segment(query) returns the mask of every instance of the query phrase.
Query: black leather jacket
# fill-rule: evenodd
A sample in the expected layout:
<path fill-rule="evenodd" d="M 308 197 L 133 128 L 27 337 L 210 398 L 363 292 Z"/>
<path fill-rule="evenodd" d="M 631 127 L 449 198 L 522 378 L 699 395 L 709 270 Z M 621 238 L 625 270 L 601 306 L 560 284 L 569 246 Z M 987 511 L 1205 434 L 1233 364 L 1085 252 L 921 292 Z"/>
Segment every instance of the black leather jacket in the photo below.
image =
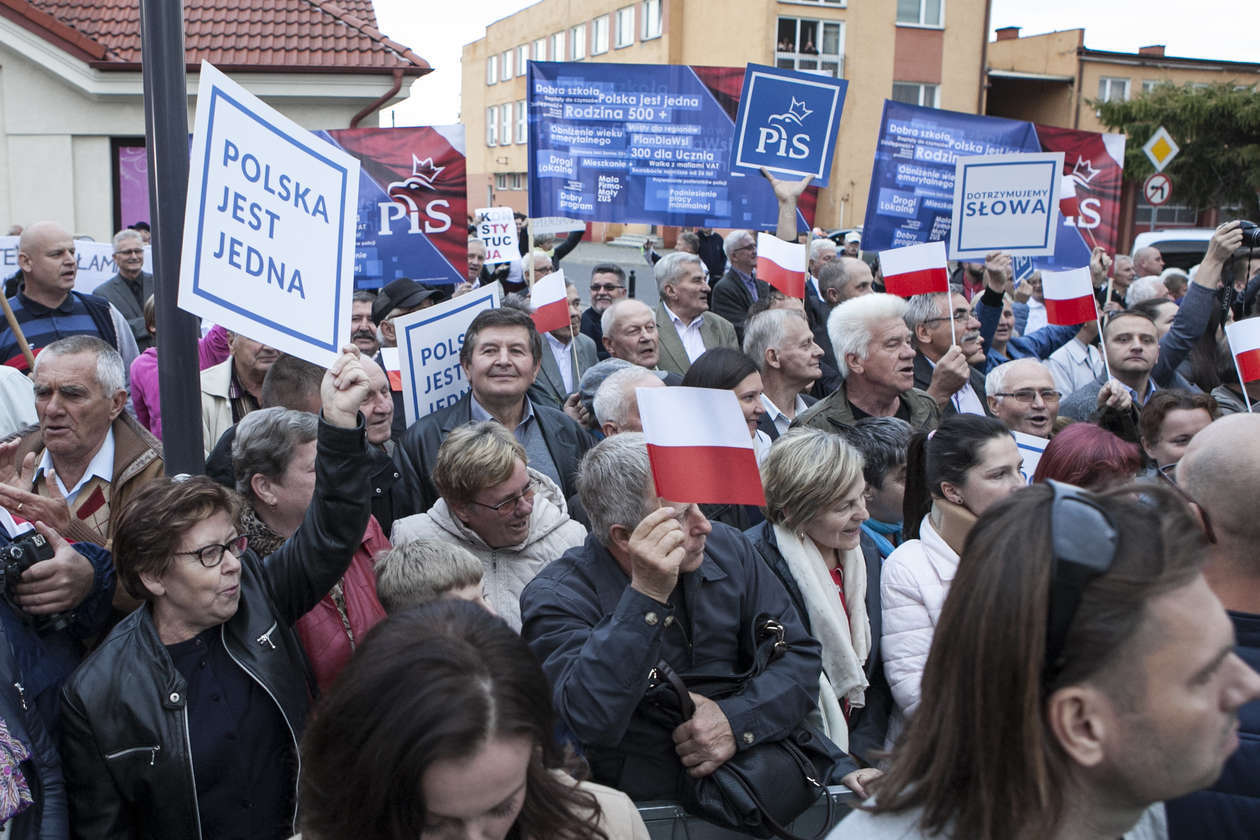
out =
<path fill-rule="evenodd" d="M 200 838 L 201 829 L 189 741 L 185 683 L 159 637 L 147 604 L 123 619 L 68 681 L 62 692 L 62 751 L 74 838 Z M 347 568 L 361 540 L 370 514 L 368 480 L 372 462 L 366 457 L 362 416 L 356 430 L 340 429 L 319 421 L 315 492 L 305 519 L 293 537 L 264 561 L 248 549 L 242 557 L 241 594 L 237 613 L 219 628 L 228 654 L 276 703 L 288 725 L 296 749 L 304 727 L 310 699 L 304 655 L 291 626 L 329 591 Z"/>

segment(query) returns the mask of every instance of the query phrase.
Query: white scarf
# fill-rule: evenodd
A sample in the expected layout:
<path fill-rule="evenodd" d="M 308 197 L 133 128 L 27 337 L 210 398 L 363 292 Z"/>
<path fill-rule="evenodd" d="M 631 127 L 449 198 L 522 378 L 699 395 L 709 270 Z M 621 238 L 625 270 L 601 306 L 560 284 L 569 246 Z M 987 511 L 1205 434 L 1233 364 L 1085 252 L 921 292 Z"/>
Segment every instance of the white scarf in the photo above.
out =
<path fill-rule="evenodd" d="M 829 738 L 847 751 L 848 731 L 840 709 L 839 698 L 847 700 L 852 707 L 864 707 L 864 691 L 869 686 L 863 667 L 871 649 L 871 633 L 866 607 L 867 578 L 865 560 L 859 548 L 846 551 L 841 554 L 841 565 L 848 616 L 847 620 L 827 565 L 812 539 L 798 536 L 781 525 L 774 525 L 778 548 L 803 596 L 812 634 L 821 643 L 822 665 L 820 707 Z"/>

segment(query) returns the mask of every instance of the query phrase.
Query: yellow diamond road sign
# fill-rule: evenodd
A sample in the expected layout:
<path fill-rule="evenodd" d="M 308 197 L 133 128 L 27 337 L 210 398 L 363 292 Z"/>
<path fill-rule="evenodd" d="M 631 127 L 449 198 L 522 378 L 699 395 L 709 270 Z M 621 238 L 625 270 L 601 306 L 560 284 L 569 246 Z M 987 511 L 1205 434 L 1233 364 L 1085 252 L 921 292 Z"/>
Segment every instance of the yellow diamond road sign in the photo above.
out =
<path fill-rule="evenodd" d="M 1161 172 L 1176 156 L 1180 151 L 1179 147 L 1164 127 L 1160 126 L 1150 138 L 1143 147 L 1143 151 L 1151 162 L 1157 172 Z"/>

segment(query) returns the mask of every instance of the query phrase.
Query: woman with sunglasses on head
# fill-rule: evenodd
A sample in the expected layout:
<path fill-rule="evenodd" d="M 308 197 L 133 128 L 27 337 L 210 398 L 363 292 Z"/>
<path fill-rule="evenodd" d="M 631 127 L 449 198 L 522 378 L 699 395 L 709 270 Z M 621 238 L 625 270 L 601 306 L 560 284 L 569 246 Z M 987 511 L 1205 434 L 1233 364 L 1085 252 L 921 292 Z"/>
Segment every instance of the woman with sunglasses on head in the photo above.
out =
<path fill-rule="evenodd" d="M 352 345 L 344 349 L 322 380 L 313 496 L 307 516 L 293 535 L 263 561 L 240 534 L 236 495 L 206 477 L 154 480 L 124 506 L 114 534 L 114 557 L 119 582 L 144 604 L 118 624 L 69 679 L 62 693 L 62 755 L 74 838 L 252 838 L 276 840 L 292 835 L 297 813 L 298 743 L 307 717 L 310 690 L 304 654 L 292 628 L 344 576 L 370 517 L 369 462 L 360 407 L 369 396 L 370 384 Z"/>
<path fill-rule="evenodd" d="M 1021 472 L 1022 458 L 1010 432 L 1000 420 L 970 414 L 948 416 L 934 432 L 919 433 L 912 437 L 907 457 L 904 509 L 905 541 L 886 558 L 881 575 L 881 602 L 883 615 L 882 650 L 885 672 L 896 707 L 889 726 L 889 741 L 895 740 L 904 720 L 913 714 L 920 703 L 920 681 L 933 633 L 952 580 L 965 539 L 975 521 L 990 506 L 1026 484 Z"/>
<path fill-rule="evenodd" d="M 333 690 L 322 700 L 302 744 L 302 840 L 506 840 L 647 840 L 648 830 L 627 795 L 602 785 L 576 781 L 564 771 L 569 763 L 553 739 L 556 724 L 548 681 L 526 643 L 501 620 L 471 602 L 446 600 L 394 614 L 372 632 Z"/>
<path fill-rule="evenodd" d="M 520 596 L 524 588 L 548 563 L 585 541 L 586 528 L 569 517 L 566 503 L 559 487 L 542 473 L 527 467 L 527 449 L 500 422 L 473 422 L 450 431 L 439 448 L 432 476 L 441 498 L 426 512 L 399 519 L 393 524 L 392 543 L 399 546 L 415 540 L 438 540 L 462 546 L 481 560 L 486 601 L 515 631 L 521 631 Z"/>

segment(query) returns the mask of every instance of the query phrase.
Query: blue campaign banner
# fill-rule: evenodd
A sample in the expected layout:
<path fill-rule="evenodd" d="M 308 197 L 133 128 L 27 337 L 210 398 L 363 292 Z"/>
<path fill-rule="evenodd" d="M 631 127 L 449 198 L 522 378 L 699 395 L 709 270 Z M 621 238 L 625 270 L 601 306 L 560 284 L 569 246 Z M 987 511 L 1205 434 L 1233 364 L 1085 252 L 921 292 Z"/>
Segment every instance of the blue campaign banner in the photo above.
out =
<path fill-rule="evenodd" d="M 820 188 L 828 185 L 836 138 L 847 88 L 847 81 L 818 75 L 750 63 L 746 68 L 731 157 L 731 170 L 756 175 L 762 166 L 779 176 L 800 178 L 806 175 L 813 176 L 812 184 Z"/>
<path fill-rule="evenodd" d="M 763 177 L 729 173 L 729 158 L 744 69 L 664 65 L 538 62 L 528 64 L 529 138 L 529 216 L 564 216 L 583 220 L 774 231 L 777 225 L 777 204 L 770 185 Z M 811 219 L 798 210 L 798 228 L 807 231 Z M 811 212 L 814 198 L 807 193 L 800 207 Z"/>
<path fill-rule="evenodd" d="M 1035 126 L 1029 122 L 934 109 L 885 100 L 862 234 L 863 250 L 884 250 L 931 241 L 949 241 L 953 208 L 956 162 L 959 157 L 1042 152 Z M 1040 269 L 1061 270 L 1088 265 L 1090 252 L 1078 230 L 1060 214 L 1053 257 L 1034 257 L 1034 263 Z"/>

